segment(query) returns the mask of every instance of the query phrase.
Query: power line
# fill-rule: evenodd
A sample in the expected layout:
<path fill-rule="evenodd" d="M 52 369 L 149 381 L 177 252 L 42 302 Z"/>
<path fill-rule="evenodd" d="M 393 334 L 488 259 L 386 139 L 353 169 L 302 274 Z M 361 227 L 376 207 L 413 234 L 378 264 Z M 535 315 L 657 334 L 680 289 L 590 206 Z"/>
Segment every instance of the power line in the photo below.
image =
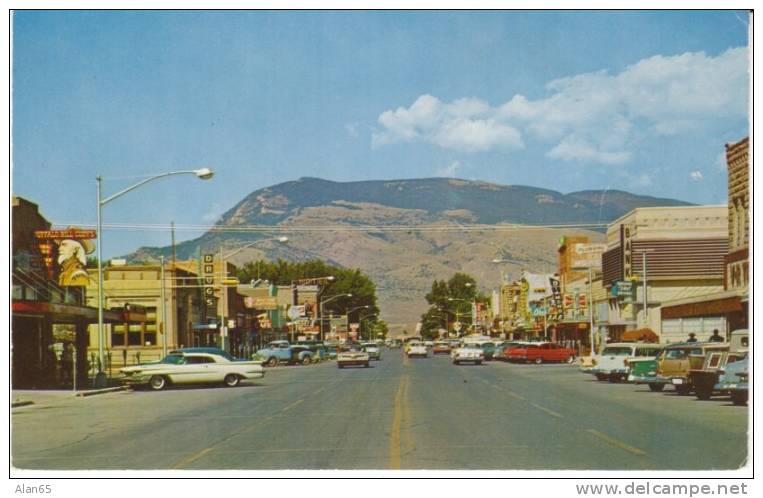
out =
<path fill-rule="evenodd" d="M 606 228 L 609 224 L 599 222 L 591 223 L 565 223 L 534 225 L 518 224 L 496 225 L 356 225 L 352 226 L 340 225 L 285 226 L 281 225 L 253 225 L 232 227 L 192 225 L 176 225 L 174 230 L 189 232 L 207 232 L 212 234 L 223 233 L 256 233 L 345 232 L 474 232 L 561 229 L 583 229 Z M 130 223 L 103 224 L 103 230 L 144 231 L 170 231 L 172 226 L 164 224 Z M 54 226 L 62 227 L 71 226 L 78 226 L 84 228 L 94 228 L 96 224 L 79 222 L 55 222 Z"/>

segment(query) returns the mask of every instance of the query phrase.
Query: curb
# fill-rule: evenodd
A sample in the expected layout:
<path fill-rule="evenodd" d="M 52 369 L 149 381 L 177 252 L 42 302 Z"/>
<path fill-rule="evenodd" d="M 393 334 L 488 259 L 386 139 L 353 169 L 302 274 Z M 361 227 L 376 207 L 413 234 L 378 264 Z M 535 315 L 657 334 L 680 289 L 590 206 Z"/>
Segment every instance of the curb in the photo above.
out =
<path fill-rule="evenodd" d="M 82 391 L 78 391 L 75 395 L 77 397 L 86 397 L 94 395 L 103 394 L 125 390 L 127 388 L 124 386 L 119 386 L 115 387 L 107 388 L 95 390 Z"/>
<path fill-rule="evenodd" d="M 11 408 L 23 407 L 24 406 L 32 405 L 35 403 L 32 401 L 26 400 L 28 401 L 20 401 L 12 402 L 11 404 Z"/>

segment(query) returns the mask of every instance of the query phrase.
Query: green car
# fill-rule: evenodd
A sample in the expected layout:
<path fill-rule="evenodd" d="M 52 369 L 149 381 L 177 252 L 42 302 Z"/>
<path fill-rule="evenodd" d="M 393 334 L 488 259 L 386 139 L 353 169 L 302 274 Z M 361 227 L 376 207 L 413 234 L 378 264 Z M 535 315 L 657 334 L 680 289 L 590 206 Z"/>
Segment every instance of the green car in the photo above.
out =
<path fill-rule="evenodd" d="M 645 384 L 649 385 L 650 390 L 657 392 L 662 391 L 664 387 L 664 383 L 659 382 L 657 378 L 657 362 L 656 358 L 648 358 L 642 359 L 638 358 L 634 358 L 627 361 L 630 367 L 630 371 L 628 377 L 628 381 L 637 384 Z"/>

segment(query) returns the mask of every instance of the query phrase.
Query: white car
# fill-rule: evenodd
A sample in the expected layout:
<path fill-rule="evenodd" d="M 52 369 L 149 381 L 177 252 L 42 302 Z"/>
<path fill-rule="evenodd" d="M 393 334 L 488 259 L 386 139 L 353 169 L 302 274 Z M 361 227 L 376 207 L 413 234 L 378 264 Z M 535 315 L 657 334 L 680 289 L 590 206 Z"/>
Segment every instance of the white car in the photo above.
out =
<path fill-rule="evenodd" d="M 430 340 L 428 340 L 424 342 L 424 345 L 429 348 L 432 348 L 434 346 L 434 342 Z"/>
<path fill-rule="evenodd" d="M 452 363 L 457 365 L 464 362 L 471 362 L 480 365 L 484 360 L 484 352 L 478 344 L 469 344 L 456 349 L 451 352 Z"/>
<path fill-rule="evenodd" d="M 609 380 L 612 382 L 616 382 L 627 379 L 630 373 L 629 360 L 649 360 L 654 359 L 661 350 L 664 349 L 664 345 L 649 343 L 612 343 L 607 345 L 603 351 L 594 358 L 594 364 L 590 371 L 599 380 Z"/>
<path fill-rule="evenodd" d="M 429 352 L 428 348 L 422 343 L 415 343 L 409 345 L 407 352 L 408 358 L 417 357 L 422 357 L 426 358 Z"/>
<path fill-rule="evenodd" d="M 160 390 L 171 384 L 222 383 L 229 387 L 235 387 L 244 379 L 248 380 L 262 378 L 265 374 L 264 369 L 260 363 L 255 361 L 237 361 L 220 354 L 210 353 L 190 353 L 177 351 L 171 353 L 158 362 L 121 368 L 122 382 L 127 385 L 148 385 L 154 390 Z"/>
<path fill-rule="evenodd" d="M 361 365 L 368 369 L 370 358 L 369 353 L 355 346 L 347 350 L 338 352 L 337 357 L 337 365 L 340 370 L 346 366 L 357 365 Z"/>
<path fill-rule="evenodd" d="M 369 359 L 377 360 L 381 360 L 381 351 L 379 346 L 375 343 L 362 343 L 362 349 L 369 355 Z"/>

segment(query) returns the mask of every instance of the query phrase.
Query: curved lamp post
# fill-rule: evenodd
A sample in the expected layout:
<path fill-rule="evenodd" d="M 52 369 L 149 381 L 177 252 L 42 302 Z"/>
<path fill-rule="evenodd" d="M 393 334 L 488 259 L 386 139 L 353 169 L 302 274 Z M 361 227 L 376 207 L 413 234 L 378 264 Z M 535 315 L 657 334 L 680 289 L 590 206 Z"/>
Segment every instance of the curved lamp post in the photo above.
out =
<path fill-rule="evenodd" d="M 191 174 L 202 180 L 207 180 L 213 178 L 214 172 L 208 168 L 200 168 L 202 169 L 167 172 L 149 177 L 104 199 L 102 195 L 102 179 L 100 175 L 96 177 L 97 185 L 97 230 L 96 237 L 98 254 L 97 259 L 98 283 L 98 352 L 99 364 L 95 382 L 97 387 L 103 387 L 106 382 L 106 376 L 103 371 L 104 361 L 104 341 L 103 312 L 104 302 L 103 283 L 102 250 L 103 237 L 102 230 L 102 209 L 104 205 L 145 184 L 155 180 L 169 176 Z M 167 336 L 165 332 L 162 342 L 166 343 Z"/>
<path fill-rule="evenodd" d="M 323 331 L 324 315 L 324 308 L 323 308 L 325 304 L 334 300 L 341 297 L 352 297 L 352 293 L 342 293 L 344 294 L 339 294 L 332 296 L 330 296 L 326 299 L 321 299 L 319 304 L 320 320 L 320 332 L 321 340 L 324 340 L 325 336 Z"/>
<path fill-rule="evenodd" d="M 349 333 L 349 327 L 350 321 L 349 317 L 351 313 L 357 310 L 362 309 L 366 309 L 370 308 L 370 305 L 366 305 L 362 306 L 359 306 L 351 309 L 346 312 L 346 317 L 347 319 L 346 324 L 348 335 Z"/>
<path fill-rule="evenodd" d="M 359 338 L 358 336 L 359 341 L 362 340 L 362 323 L 363 321 L 371 318 L 378 317 L 378 314 L 373 314 L 360 318 L 359 323 Z"/>

